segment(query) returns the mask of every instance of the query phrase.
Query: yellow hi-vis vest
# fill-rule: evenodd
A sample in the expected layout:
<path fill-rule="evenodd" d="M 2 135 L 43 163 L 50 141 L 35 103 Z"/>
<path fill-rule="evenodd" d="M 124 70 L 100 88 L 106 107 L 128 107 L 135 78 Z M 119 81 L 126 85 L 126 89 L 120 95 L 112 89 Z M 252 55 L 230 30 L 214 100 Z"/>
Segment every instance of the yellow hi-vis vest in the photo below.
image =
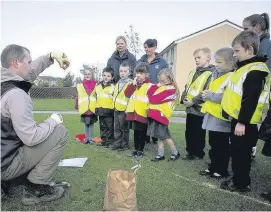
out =
<path fill-rule="evenodd" d="M 187 100 L 191 100 L 203 91 L 205 85 L 209 77 L 212 73 L 211 71 L 206 71 L 199 76 L 193 83 L 192 81 L 194 76 L 196 72 L 197 71 L 191 71 L 188 78 L 187 88 L 187 92 L 186 97 Z"/>
<path fill-rule="evenodd" d="M 152 84 L 150 83 L 144 83 L 140 88 L 135 90 L 133 94 L 130 98 L 126 111 L 126 113 L 132 113 L 134 112 L 139 115 L 146 118 L 147 116 L 147 112 L 149 100 L 148 101 L 147 92 L 149 88 L 150 88 Z"/>
<path fill-rule="evenodd" d="M 266 72 L 268 73 L 264 87 L 259 99 L 258 104 L 254 113 L 250 121 L 250 124 L 256 124 L 260 123 L 263 111 L 264 111 L 265 107 L 268 107 L 269 96 L 270 90 L 270 74 L 268 68 L 265 63 L 261 62 L 253 62 L 255 63 L 250 63 L 242 67 L 237 70 L 231 75 L 230 79 L 223 96 L 221 104 L 223 109 L 227 114 L 235 119 L 238 119 L 239 113 L 240 111 L 243 92 L 243 83 L 245 80 L 248 73 L 255 70 L 258 71 Z"/>
<path fill-rule="evenodd" d="M 176 106 L 175 103 L 175 101 L 171 101 L 169 102 L 158 104 L 149 104 L 149 108 L 151 109 L 160 111 L 161 115 L 162 116 L 166 117 L 169 120 L 171 117 Z M 154 94 L 155 95 L 160 93 L 166 90 L 173 89 L 175 89 L 175 87 L 170 85 L 166 86 L 162 86 L 157 89 Z"/>
<path fill-rule="evenodd" d="M 209 87 L 209 90 L 217 94 L 222 93 L 223 93 L 229 81 L 230 77 L 233 74 L 231 73 L 227 73 L 214 80 L 212 77 Z M 202 113 L 208 113 L 212 115 L 217 118 L 221 119 L 222 120 L 229 121 L 222 116 L 222 108 L 221 104 L 220 104 L 210 101 L 207 100 L 203 105 L 202 109 L 201 110 Z"/>
<path fill-rule="evenodd" d="M 116 110 L 119 111 L 125 111 L 127 107 L 129 99 L 129 98 L 126 97 L 124 93 L 128 85 L 128 83 L 125 84 L 123 88 L 122 88 L 120 92 L 119 91 L 119 84 L 118 82 L 115 86 L 114 95 L 114 105 Z"/>
<path fill-rule="evenodd" d="M 77 83 L 78 100 L 78 106 L 79 114 L 81 115 L 88 111 L 89 110 L 93 113 L 95 113 L 96 103 L 96 101 L 94 89 L 90 95 L 88 95 L 82 83 L 78 84 Z"/>
<path fill-rule="evenodd" d="M 114 109 L 113 96 L 114 90 L 114 86 L 112 83 L 110 86 L 106 86 L 104 89 L 100 83 L 96 88 L 97 102 L 96 108 L 97 108 Z"/>

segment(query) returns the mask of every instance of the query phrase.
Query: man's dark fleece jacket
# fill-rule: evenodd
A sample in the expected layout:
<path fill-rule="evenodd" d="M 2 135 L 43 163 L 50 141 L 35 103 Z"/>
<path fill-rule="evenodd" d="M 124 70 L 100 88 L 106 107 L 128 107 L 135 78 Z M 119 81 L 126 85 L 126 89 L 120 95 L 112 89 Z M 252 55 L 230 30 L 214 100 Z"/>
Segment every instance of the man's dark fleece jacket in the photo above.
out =
<path fill-rule="evenodd" d="M 244 82 L 243 83 L 243 93 L 240 111 L 237 122 L 246 125 L 250 124 L 250 121 L 256 109 L 258 102 L 260 96 L 263 90 L 266 81 L 266 77 L 268 73 L 260 71 L 255 70 L 248 73 Z M 259 57 L 257 56 L 250 59 L 241 62 L 237 62 L 237 69 L 238 69 L 250 63 L 257 62 L 266 62 L 268 58 Z M 228 117 L 228 116 L 225 111 L 223 111 L 223 115 L 224 117 Z"/>

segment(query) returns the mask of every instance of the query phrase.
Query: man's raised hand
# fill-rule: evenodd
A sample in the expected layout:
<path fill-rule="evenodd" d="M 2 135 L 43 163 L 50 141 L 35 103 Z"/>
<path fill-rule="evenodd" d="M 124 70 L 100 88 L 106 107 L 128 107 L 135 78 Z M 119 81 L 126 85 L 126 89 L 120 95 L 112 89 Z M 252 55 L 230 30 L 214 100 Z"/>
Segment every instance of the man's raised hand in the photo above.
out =
<path fill-rule="evenodd" d="M 58 62 L 60 67 L 65 70 L 69 67 L 70 63 L 69 59 L 68 59 L 66 54 L 62 52 L 60 52 L 54 51 L 50 53 L 50 57 L 53 59 L 54 59 Z"/>

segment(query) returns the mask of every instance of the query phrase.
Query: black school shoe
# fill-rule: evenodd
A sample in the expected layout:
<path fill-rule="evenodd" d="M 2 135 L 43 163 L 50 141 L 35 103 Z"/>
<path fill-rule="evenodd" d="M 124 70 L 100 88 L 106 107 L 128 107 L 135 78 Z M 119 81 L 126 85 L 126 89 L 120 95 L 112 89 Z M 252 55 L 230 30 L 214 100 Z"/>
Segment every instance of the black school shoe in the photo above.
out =
<path fill-rule="evenodd" d="M 122 147 L 118 146 L 114 146 L 110 149 L 113 150 L 118 150 Z"/>
<path fill-rule="evenodd" d="M 154 159 L 150 160 L 153 162 L 158 162 L 162 160 L 165 160 L 165 158 L 166 157 L 157 155 Z"/>
<path fill-rule="evenodd" d="M 120 151 L 118 152 L 125 151 L 129 150 L 129 147 L 127 146 L 123 147 L 121 147 L 117 150 Z"/>
<path fill-rule="evenodd" d="M 220 188 L 226 190 L 228 190 L 232 192 L 246 192 L 251 191 L 250 185 L 246 186 L 242 188 L 237 188 L 234 183 L 232 179 L 224 181 L 220 184 Z"/>
<path fill-rule="evenodd" d="M 265 192 L 261 193 L 261 195 L 260 196 L 271 203 L 271 192 Z"/>
<path fill-rule="evenodd" d="M 136 157 L 138 152 L 139 151 L 135 150 L 133 151 L 127 156 L 132 157 Z"/>
<path fill-rule="evenodd" d="M 188 154 L 183 158 L 181 159 L 186 160 L 200 160 L 204 158 L 202 157 L 198 157 L 194 155 L 190 154 Z"/>
<path fill-rule="evenodd" d="M 63 197 L 65 191 L 63 187 L 61 186 L 55 186 L 36 184 L 30 184 L 32 185 L 28 185 L 24 190 L 23 194 L 22 203 L 25 205 L 31 205 L 43 202 L 48 202 L 56 200 L 62 197 Z"/>
<path fill-rule="evenodd" d="M 176 161 L 178 158 L 179 160 L 180 154 L 178 151 L 177 155 L 172 154 L 169 160 L 167 161 Z"/>
<path fill-rule="evenodd" d="M 136 157 L 139 158 L 143 158 L 144 157 L 144 153 L 142 151 L 138 151 Z"/>

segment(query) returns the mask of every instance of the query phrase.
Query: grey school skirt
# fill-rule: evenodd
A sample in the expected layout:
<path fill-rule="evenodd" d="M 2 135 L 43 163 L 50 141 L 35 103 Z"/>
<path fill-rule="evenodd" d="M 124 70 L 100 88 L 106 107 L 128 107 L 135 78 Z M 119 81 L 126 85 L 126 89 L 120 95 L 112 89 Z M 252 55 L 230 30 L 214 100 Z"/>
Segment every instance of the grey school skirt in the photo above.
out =
<path fill-rule="evenodd" d="M 167 125 L 164 125 L 158 122 L 153 119 L 149 118 L 148 121 L 149 121 L 148 123 L 147 134 L 148 136 L 156 138 L 160 140 L 163 140 L 171 138 L 171 137 L 169 129 Z"/>

